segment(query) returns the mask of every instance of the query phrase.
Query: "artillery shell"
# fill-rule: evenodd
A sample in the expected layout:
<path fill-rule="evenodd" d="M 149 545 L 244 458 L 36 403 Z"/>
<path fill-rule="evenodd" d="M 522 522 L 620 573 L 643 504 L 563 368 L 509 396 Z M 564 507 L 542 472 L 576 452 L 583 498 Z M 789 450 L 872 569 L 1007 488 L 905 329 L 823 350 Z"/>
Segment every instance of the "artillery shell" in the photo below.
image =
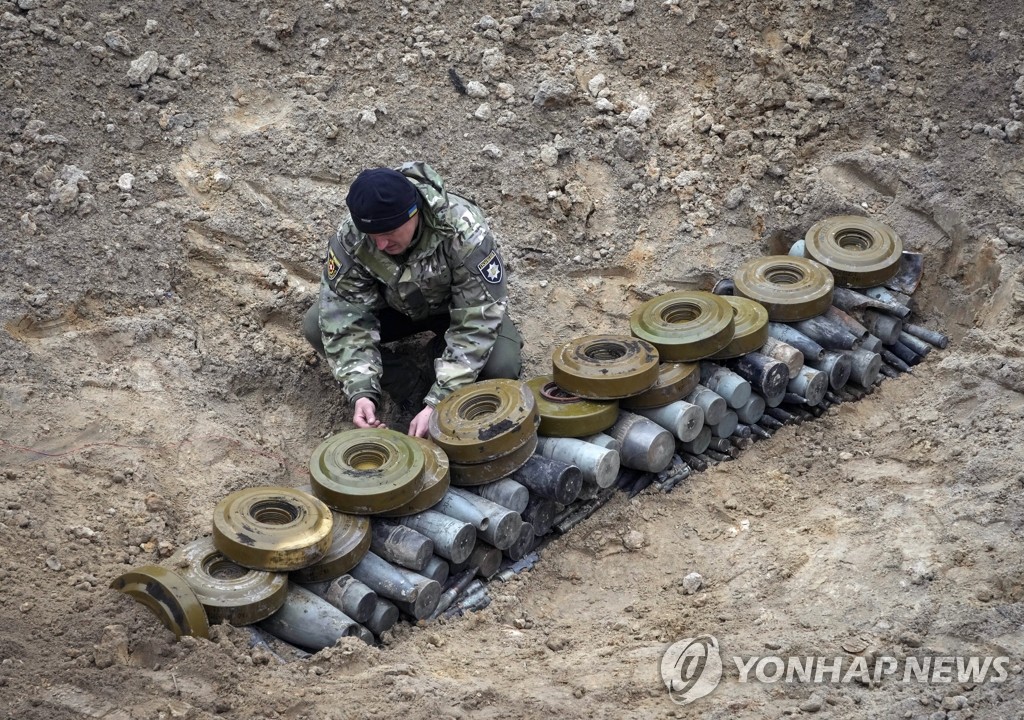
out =
<path fill-rule="evenodd" d="M 520 514 L 483 498 L 458 488 L 453 488 L 448 492 L 458 495 L 481 511 L 488 520 L 486 527 L 478 530 L 478 537 L 502 550 L 508 548 L 519 535 L 519 525 L 523 522 Z"/>
<path fill-rule="evenodd" d="M 436 511 L 428 510 L 421 513 L 400 518 L 399 522 L 431 538 L 434 544 L 434 552 L 445 559 L 458 563 L 466 560 L 474 547 L 477 535 L 475 527 L 471 524 Z"/>
<path fill-rule="evenodd" d="M 528 521 L 521 524 L 520 534 L 516 541 L 508 548 L 503 553 L 513 561 L 521 559 L 531 552 L 537 541 L 537 536 L 533 527 Z"/>
<path fill-rule="evenodd" d="M 686 398 L 686 402 L 701 408 L 704 414 L 704 423 L 713 424 L 719 422 L 728 409 L 728 405 L 724 398 L 702 385 L 698 385 Z"/>
<path fill-rule="evenodd" d="M 733 437 L 744 438 L 750 438 L 752 434 L 750 428 L 750 424 L 744 423 L 738 423 L 736 428 L 733 433 Z"/>
<path fill-rule="evenodd" d="M 700 363 L 701 371 L 701 384 L 721 396 L 731 408 L 740 408 L 749 400 L 751 393 L 751 385 L 744 378 L 729 370 L 714 363 L 705 361 Z M 758 348 L 754 348 L 750 353 Z"/>
<path fill-rule="evenodd" d="M 755 422 L 759 420 L 766 410 L 766 404 L 763 398 L 757 394 L 753 394 L 744 406 L 736 411 L 738 421 L 747 424 Z"/>
<path fill-rule="evenodd" d="M 707 464 L 705 460 L 694 454 L 683 452 L 681 455 L 684 461 L 694 470 L 700 472 L 707 470 Z"/>
<path fill-rule="evenodd" d="M 558 512 L 558 503 L 548 498 L 538 495 L 531 494 L 530 502 L 522 514 L 523 521 L 531 525 L 536 535 L 542 536 L 550 532 L 555 517 Z"/>
<path fill-rule="evenodd" d="M 767 415 L 784 424 L 795 424 L 798 420 L 793 414 L 782 408 L 771 408 L 766 411 Z"/>
<path fill-rule="evenodd" d="M 442 585 L 447 581 L 449 574 L 449 565 L 446 560 L 436 555 L 432 555 L 421 572 L 422 575 L 437 582 Z"/>
<path fill-rule="evenodd" d="M 505 478 L 494 482 L 472 487 L 471 491 L 495 503 L 521 513 L 529 500 L 529 492 L 527 488 L 512 478 Z"/>
<path fill-rule="evenodd" d="M 423 570 L 427 562 L 434 552 L 433 542 L 426 536 L 408 527 L 379 519 L 371 522 L 371 549 L 383 558 L 389 561 L 418 572 Z"/>
<path fill-rule="evenodd" d="M 538 441 L 538 453 L 544 457 L 555 459 L 579 467 L 586 482 L 601 488 L 609 488 L 614 482 L 620 470 L 620 455 L 618 451 L 573 438 L 552 438 L 540 437 Z M 621 446 L 621 441 L 612 439 Z"/>
<path fill-rule="evenodd" d="M 916 324 L 903 323 L 903 331 L 928 343 L 939 349 L 946 349 L 948 346 L 949 338 L 941 332 L 935 331 Z"/>
<path fill-rule="evenodd" d="M 932 351 L 932 346 L 926 342 L 906 332 L 899 333 L 899 342 L 905 345 L 922 357 L 926 356 Z"/>
<path fill-rule="evenodd" d="M 889 314 L 870 309 L 865 309 L 862 313 L 866 326 L 870 329 L 871 333 L 878 337 L 885 345 L 890 345 L 898 340 L 903 328 L 903 324 L 900 319 Z"/>
<path fill-rule="evenodd" d="M 769 336 L 794 348 L 802 354 L 804 362 L 823 359 L 824 353 L 824 348 L 813 340 L 786 323 L 769 323 Z"/>
<path fill-rule="evenodd" d="M 303 585 L 309 590 L 339 609 L 358 623 L 364 623 L 370 618 L 377 603 L 378 598 L 375 592 L 364 584 L 348 575 L 330 581 Z"/>
<path fill-rule="evenodd" d="M 737 427 L 739 422 L 737 413 L 729 410 L 718 424 L 711 426 L 712 436 L 718 438 L 726 438 L 733 434 Z"/>
<path fill-rule="evenodd" d="M 680 446 L 685 452 L 697 455 L 701 454 L 708 446 L 713 435 L 711 427 L 705 425 L 701 430 L 697 437 L 690 441 L 680 443 Z"/>
<path fill-rule="evenodd" d="M 659 472 L 667 467 L 671 461 L 675 443 L 673 437 L 668 431 L 644 417 L 623 411 L 615 425 L 609 430 L 609 434 L 623 443 L 620 458 L 623 465 L 650 472 Z"/>
<path fill-rule="evenodd" d="M 887 364 L 883 364 L 880 368 L 879 372 L 882 375 L 889 378 L 898 378 L 901 373 L 897 370 L 891 366 Z"/>
<path fill-rule="evenodd" d="M 388 630 L 392 629 L 399 619 L 399 610 L 392 602 L 384 598 L 378 598 L 370 618 L 365 622 L 366 627 L 378 637 Z"/>
<path fill-rule="evenodd" d="M 289 643 L 315 652 L 334 645 L 342 637 L 359 634 L 358 625 L 354 620 L 326 601 L 298 585 L 290 585 L 284 603 L 279 610 L 258 624 L 261 629 Z"/>
<path fill-rule="evenodd" d="M 578 467 L 561 461 L 534 455 L 518 470 L 513 474 L 512 478 L 528 489 L 528 493 L 536 493 L 564 505 L 572 503 L 579 495 L 583 482 L 583 475 Z"/>
<path fill-rule="evenodd" d="M 782 362 L 786 363 L 791 380 L 797 374 L 804 363 L 804 356 L 802 352 L 793 346 L 774 337 L 769 334 L 760 352 Z"/>
<path fill-rule="evenodd" d="M 699 432 L 705 421 L 704 412 L 700 407 L 681 400 L 661 407 L 637 410 L 636 413 L 656 423 L 670 432 L 678 439 L 684 441 L 693 439 Z"/>

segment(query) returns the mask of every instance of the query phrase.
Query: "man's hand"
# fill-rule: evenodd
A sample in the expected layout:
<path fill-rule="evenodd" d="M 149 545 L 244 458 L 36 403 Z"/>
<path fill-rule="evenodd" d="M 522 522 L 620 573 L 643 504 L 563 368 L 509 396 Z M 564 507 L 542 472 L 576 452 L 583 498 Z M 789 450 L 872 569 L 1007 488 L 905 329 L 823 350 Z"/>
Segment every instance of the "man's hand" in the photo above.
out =
<path fill-rule="evenodd" d="M 366 397 L 360 397 L 355 402 L 355 408 L 353 418 L 353 423 L 360 428 L 387 428 L 376 416 L 376 407 L 373 401 Z"/>
<path fill-rule="evenodd" d="M 428 405 L 414 417 L 409 426 L 408 435 L 423 438 L 427 437 L 428 423 L 430 418 L 434 411 L 433 407 Z"/>

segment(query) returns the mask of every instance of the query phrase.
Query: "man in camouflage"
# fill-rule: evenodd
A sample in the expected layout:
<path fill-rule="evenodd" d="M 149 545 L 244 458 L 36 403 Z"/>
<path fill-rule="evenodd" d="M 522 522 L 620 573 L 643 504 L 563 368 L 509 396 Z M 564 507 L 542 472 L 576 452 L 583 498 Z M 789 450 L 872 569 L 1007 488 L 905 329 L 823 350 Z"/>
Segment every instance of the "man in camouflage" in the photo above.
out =
<path fill-rule="evenodd" d="M 409 427 L 408 434 L 424 437 L 434 406 L 455 390 L 479 379 L 519 377 L 522 340 L 506 313 L 507 297 L 504 266 L 481 209 L 467 199 L 446 191 L 442 178 L 429 165 L 415 161 L 395 170 L 380 168 L 361 172 L 352 185 L 346 200 L 350 213 L 330 240 L 322 276 L 319 302 L 305 315 L 304 332 L 308 340 L 326 356 L 330 369 L 354 407 L 353 422 L 358 427 L 383 427 L 376 410 L 381 406 L 382 377 L 387 388 L 389 372 L 382 361 L 381 344 L 429 330 L 443 336 L 446 346 L 434 362 L 435 381 Z M 407 402 L 418 398 L 395 398 Z"/>

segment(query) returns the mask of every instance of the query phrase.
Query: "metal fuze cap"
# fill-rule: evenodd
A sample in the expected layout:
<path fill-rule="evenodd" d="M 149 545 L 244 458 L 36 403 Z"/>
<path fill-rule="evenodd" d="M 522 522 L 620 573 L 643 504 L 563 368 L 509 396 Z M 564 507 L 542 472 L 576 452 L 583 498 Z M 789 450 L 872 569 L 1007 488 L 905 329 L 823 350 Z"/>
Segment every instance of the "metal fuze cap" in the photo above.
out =
<path fill-rule="evenodd" d="M 418 210 L 418 193 L 413 185 L 400 173 L 390 168 L 376 168 L 362 171 L 351 185 L 346 201 L 354 224 L 362 232 L 368 234 L 387 233 L 399 227 L 415 215 Z"/>

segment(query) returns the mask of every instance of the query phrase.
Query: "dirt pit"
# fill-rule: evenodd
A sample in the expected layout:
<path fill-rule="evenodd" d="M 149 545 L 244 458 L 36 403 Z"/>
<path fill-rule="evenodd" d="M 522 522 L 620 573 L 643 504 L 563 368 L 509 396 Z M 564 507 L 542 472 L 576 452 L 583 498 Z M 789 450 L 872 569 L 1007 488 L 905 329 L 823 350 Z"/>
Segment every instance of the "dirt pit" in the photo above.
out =
<path fill-rule="evenodd" d="M 908 2 L 487 2 L 172 3 L 148 8 L 83 1 L 0 0 L 0 165 L 4 201 L 0 206 L 0 509 L 0 712 L 11 718 L 636 717 L 1006 718 L 1023 716 L 1024 568 L 1020 555 L 1024 377 L 1022 312 L 1024 20 L 1013 4 Z M 923 322 L 952 336 L 951 346 L 862 401 L 842 405 L 662 494 L 614 497 L 598 514 L 548 546 L 535 569 L 493 589 L 486 611 L 420 629 L 402 625 L 377 648 L 349 639 L 304 661 L 283 662 L 250 644 L 247 630 L 218 626 L 211 641 L 177 641 L 140 605 L 108 589 L 110 580 L 132 567 L 159 561 L 208 530 L 212 508 L 227 492 L 259 484 L 304 484 L 308 456 L 322 438 L 348 427 L 350 413 L 328 373 L 300 338 L 300 317 L 315 297 L 326 238 L 343 215 L 346 186 L 361 167 L 423 158 L 488 211 L 506 257 L 514 316 L 526 340 L 526 375 L 545 373 L 553 345 L 583 333 L 625 330 L 631 310 L 651 296 L 677 288 L 707 288 L 747 258 L 789 246 L 817 220 L 838 213 L 864 214 L 890 224 L 927 262 L 918 301 Z M 841 657 L 1008 657 L 1005 682 L 948 681 L 742 682 L 731 657 Z M 726 666 L 718 689 L 688 706 L 674 704 L 658 672 L 671 643 L 704 634 L 716 637 Z M 681 580 L 696 571 L 702 588 L 688 595 Z"/>

